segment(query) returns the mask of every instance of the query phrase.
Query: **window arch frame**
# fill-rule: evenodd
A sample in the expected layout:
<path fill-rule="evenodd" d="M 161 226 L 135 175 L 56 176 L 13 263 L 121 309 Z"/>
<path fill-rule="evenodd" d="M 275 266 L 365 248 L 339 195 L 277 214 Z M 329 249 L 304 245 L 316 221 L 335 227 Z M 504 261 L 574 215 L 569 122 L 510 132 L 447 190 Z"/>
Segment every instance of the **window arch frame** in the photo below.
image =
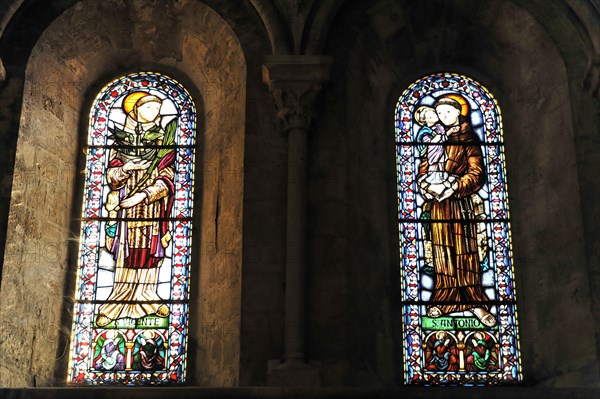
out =
<path fill-rule="evenodd" d="M 83 145 L 85 156 L 85 181 L 82 185 L 81 233 L 80 240 L 67 378 L 68 383 L 98 385 L 159 385 L 185 382 L 187 369 L 187 345 L 189 324 L 190 278 L 192 243 L 192 222 L 198 217 L 193 214 L 195 161 L 197 127 L 196 122 L 198 108 L 187 89 L 177 80 L 158 72 L 135 72 L 113 79 L 100 90 L 90 109 L 86 141 Z M 144 223 L 168 224 L 165 244 L 159 244 L 163 255 L 150 255 L 160 257 L 159 264 L 156 279 L 157 296 L 162 285 L 161 305 L 170 308 L 160 328 L 141 325 L 150 315 L 136 319 L 120 318 L 135 324 L 120 326 L 113 319 L 109 325 L 99 326 L 97 316 L 98 305 L 111 301 L 109 297 L 99 301 L 97 281 L 101 267 L 100 254 L 101 238 L 106 244 L 108 232 L 104 227 L 112 220 L 124 226 L 140 220 Z M 139 147 L 154 152 L 157 161 L 147 169 L 159 170 L 162 163 L 172 164 L 173 173 L 167 197 L 150 200 L 155 202 L 164 201 L 165 213 L 144 220 L 111 215 L 102 207 L 107 205 L 106 170 L 114 151 L 141 151 L 124 141 L 118 143 L 115 137 L 115 121 L 110 112 L 121 113 L 124 127 L 130 115 L 124 103 L 130 93 L 146 93 L 159 98 L 161 102 L 158 120 L 166 116 L 172 117 L 162 129 L 163 137 Z M 111 329 L 127 341 L 124 345 L 126 368 L 118 371 L 99 368 L 93 363 L 99 352 L 94 346 Z M 139 353 L 144 332 L 153 331 L 157 347 L 164 345 L 162 360 L 164 367 L 156 370 L 151 367 L 145 371 L 131 370 L 136 347 Z M 173 142 L 167 142 L 169 126 L 176 120 Z M 94 287 L 93 293 L 83 287 L 91 282 Z M 148 174 L 146 182 L 161 178 Z M 109 122 L 113 122 L 113 130 L 109 133 Z M 168 283 L 168 298 L 163 297 Z M 170 153 L 174 154 L 169 162 L 165 162 Z M 171 264 L 166 267 L 162 264 L 165 259 Z M 165 107 L 170 109 L 170 114 L 162 112 Z M 93 259 L 86 255 L 91 250 Z M 79 367 L 83 362 L 88 367 Z M 164 282 L 166 271 L 169 275 Z M 132 301 L 125 300 L 122 305 Z M 164 333 L 157 333 L 162 328 Z"/>
<path fill-rule="evenodd" d="M 448 72 L 440 72 L 423 76 L 407 86 L 398 98 L 394 109 L 395 147 L 398 211 L 402 318 L 404 383 L 422 385 L 490 385 L 521 382 L 522 378 L 511 241 L 502 122 L 500 108 L 494 96 L 480 83 L 465 75 Z M 487 240 L 493 244 L 499 238 L 497 232 L 502 232 L 503 247 L 499 250 L 491 244 L 487 250 L 487 259 L 491 259 L 492 270 L 498 273 L 494 276 L 494 298 L 487 303 L 497 307 L 494 316 L 503 334 L 496 342 L 500 373 L 470 373 L 464 369 L 454 372 L 426 372 L 425 350 L 432 335 L 424 335 L 423 318 L 427 316 L 426 307 L 431 295 L 425 299 L 421 295 L 422 287 L 423 240 L 423 228 L 411 227 L 431 223 L 426 221 L 422 211 L 424 201 L 417 184 L 420 162 L 418 153 L 423 144 L 416 139 L 414 112 L 422 105 L 433 105 L 434 100 L 450 93 L 466 95 L 469 124 L 475 125 L 475 131 L 481 140 L 476 146 L 484 147 L 485 171 L 491 178 L 486 181 L 488 198 L 484 199 L 485 215 L 493 214 L 491 218 L 486 218 Z M 444 153 L 452 144 L 443 145 Z M 450 222 L 441 220 L 438 225 Z M 435 280 L 432 276 L 432 286 Z M 497 284 L 502 279 L 502 285 Z"/>

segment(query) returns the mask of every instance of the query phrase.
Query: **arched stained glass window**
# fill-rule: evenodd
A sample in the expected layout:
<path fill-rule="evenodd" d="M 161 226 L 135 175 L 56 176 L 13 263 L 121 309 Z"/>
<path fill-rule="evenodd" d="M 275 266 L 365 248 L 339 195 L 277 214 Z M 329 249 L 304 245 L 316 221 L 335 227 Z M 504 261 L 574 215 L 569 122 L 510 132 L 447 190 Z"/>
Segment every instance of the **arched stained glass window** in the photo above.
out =
<path fill-rule="evenodd" d="M 396 110 L 397 171 L 403 323 L 405 383 L 410 384 L 435 385 L 487 385 L 521 381 L 521 372 L 515 296 L 501 115 L 496 100 L 483 86 L 468 77 L 447 73 L 426 76 L 412 84 L 400 97 Z"/>
<path fill-rule="evenodd" d="M 115 80 L 103 88 L 92 105 L 87 140 L 84 191 L 77 278 L 68 377 L 68 382 L 87 384 L 120 384 L 135 385 L 184 382 L 186 362 L 189 275 L 190 268 L 194 163 L 195 108 L 191 96 L 178 82 L 161 74 L 148 72 L 129 75 Z"/>

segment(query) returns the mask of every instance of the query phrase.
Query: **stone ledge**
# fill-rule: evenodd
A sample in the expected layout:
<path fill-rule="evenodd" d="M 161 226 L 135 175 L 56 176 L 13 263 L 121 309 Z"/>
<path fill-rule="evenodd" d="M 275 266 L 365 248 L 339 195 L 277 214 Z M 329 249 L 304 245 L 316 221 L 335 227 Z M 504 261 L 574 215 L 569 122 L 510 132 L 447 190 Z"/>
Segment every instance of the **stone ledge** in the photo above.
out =
<path fill-rule="evenodd" d="M 509 387 L 432 387 L 424 388 L 412 387 L 390 388 L 264 388 L 260 387 L 250 388 L 219 388 L 173 387 L 67 387 L 65 388 L 28 388 L 14 389 L 0 388 L 0 398 L 7 399 L 59 399 L 78 399 L 84 397 L 88 399 L 112 398 L 145 399 L 174 398 L 189 399 L 196 398 L 251 399 L 275 398 L 314 399 L 318 398 L 343 399 L 390 399 L 394 398 L 417 399 L 435 399 L 439 398 L 452 399 L 472 399 L 484 397 L 488 399 L 526 399 L 534 398 L 557 399 L 600 399 L 600 388 L 561 388 Z"/>

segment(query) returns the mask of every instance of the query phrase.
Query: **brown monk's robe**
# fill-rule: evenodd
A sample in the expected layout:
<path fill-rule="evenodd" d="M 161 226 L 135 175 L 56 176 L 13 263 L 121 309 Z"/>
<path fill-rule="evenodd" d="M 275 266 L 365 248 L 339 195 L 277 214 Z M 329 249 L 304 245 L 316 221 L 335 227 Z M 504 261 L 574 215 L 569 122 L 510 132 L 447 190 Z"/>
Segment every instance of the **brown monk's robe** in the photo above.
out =
<path fill-rule="evenodd" d="M 449 302 L 469 302 L 489 300 L 485 294 L 481 285 L 481 273 L 478 254 L 476 224 L 463 222 L 463 218 L 474 219 L 471 195 L 479 191 L 486 181 L 485 168 L 479 140 L 468 121 L 461 119 L 459 131 L 450 135 L 446 141 L 445 152 L 446 156 L 445 171 L 459 177 L 458 189 L 447 199 L 440 202 L 432 199 L 431 206 L 433 259 L 435 274 L 435 286 L 430 302 L 432 306 L 438 306 L 443 314 L 471 309 L 477 307 L 488 309 L 485 304 L 443 304 Z M 419 177 L 424 176 L 429 168 L 425 157 L 420 164 Z M 434 222 L 440 220 L 455 220 L 452 222 Z M 460 145 L 463 143 L 472 145 Z"/>

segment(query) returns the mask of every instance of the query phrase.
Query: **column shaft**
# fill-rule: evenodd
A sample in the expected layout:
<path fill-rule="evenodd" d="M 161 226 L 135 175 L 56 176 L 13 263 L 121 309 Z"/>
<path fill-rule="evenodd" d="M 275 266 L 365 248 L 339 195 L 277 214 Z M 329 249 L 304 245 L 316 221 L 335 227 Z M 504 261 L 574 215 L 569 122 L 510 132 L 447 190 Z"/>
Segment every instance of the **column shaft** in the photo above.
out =
<path fill-rule="evenodd" d="M 307 171 L 306 157 L 307 153 L 307 133 L 305 129 L 293 128 L 288 132 L 288 162 L 287 213 L 287 237 L 286 244 L 287 254 L 286 258 L 285 327 L 284 357 L 285 361 L 296 360 L 305 361 L 304 337 L 305 333 L 305 306 L 306 298 L 305 294 L 306 270 L 306 221 Z"/>

